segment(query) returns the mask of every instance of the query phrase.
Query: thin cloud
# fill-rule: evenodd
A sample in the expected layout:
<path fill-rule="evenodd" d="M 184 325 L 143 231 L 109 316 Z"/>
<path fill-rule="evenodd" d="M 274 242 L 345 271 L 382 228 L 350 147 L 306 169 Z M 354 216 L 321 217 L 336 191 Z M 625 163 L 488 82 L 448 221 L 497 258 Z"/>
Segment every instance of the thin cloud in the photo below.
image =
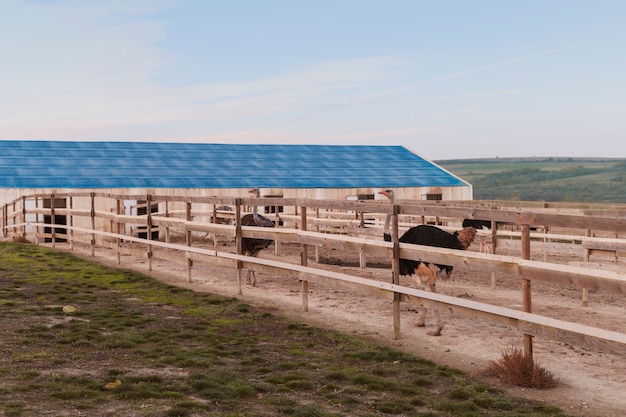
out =
<path fill-rule="evenodd" d="M 588 43 L 584 42 L 544 51 L 507 60 L 496 63 L 470 69 L 448 74 L 428 80 L 403 86 L 369 96 L 363 99 L 361 102 L 369 101 L 411 90 L 440 81 L 456 78 L 471 74 L 482 72 L 496 68 L 505 66 L 541 57 L 555 54 L 579 47 Z"/>
<path fill-rule="evenodd" d="M 239 133 L 227 133 L 183 136 L 176 139 L 186 142 L 236 143 L 257 143 L 261 142 L 270 144 L 319 143 L 345 144 L 354 143 L 361 143 L 370 139 L 376 139 L 376 143 L 381 139 L 397 138 L 409 136 L 413 137 L 422 133 L 440 130 L 439 128 L 417 128 L 395 129 L 361 132 L 338 135 L 320 136 L 316 134 L 300 134 L 288 131 L 257 131 L 253 134 L 243 136 Z M 160 136 L 154 136 L 146 140 L 159 142 L 171 140 L 171 138 Z"/>
<path fill-rule="evenodd" d="M 441 81 L 456 78 L 497 68 L 541 57 L 555 54 L 579 47 L 588 43 L 584 42 L 527 55 L 467 70 L 452 73 L 424 81 L 410 84 L 378 93 L 355 100 L 326 106 L 311 112 L 297 116 L 265 128 L 256 129 L 252 131 L 242 132 L 242 136 L 251 133 L 257 134 L 262 131 L 286 125 L 337 109 L 373 101 L 385 97 L 390 96 L 415 89 Z M 491 94 L 491 95 L 514 94 L 519 94 L 523 92 L 522 90 L 512 90 L 504 92 Z M 488 92 L 481 95 L 490 95 Z M 465 96 L 470 98 L 470 95 Z"/>
<path fill-rule="evenodd" d="M 337 141 L 342 142 L 374 138 L 378 139 L 411 135 L 437 130 L 437 128 L 409 128 L 407 129 L 395 129 L 378 131 L 360 132 L 341 135 L 328 136 L 324 136 L 324 141 Z"/>
<path fill-rule="evenodd" d="M 505 91 L 491 92 L 476 93 L 453 95 L 441 95 L 425 97 L 425 98 L 430 99 L 454 99 L 463 98 L 486 97 L 494 96 L 513 95 L 523 94 L 527 93 L 527 90 L 503 90 Z"/>

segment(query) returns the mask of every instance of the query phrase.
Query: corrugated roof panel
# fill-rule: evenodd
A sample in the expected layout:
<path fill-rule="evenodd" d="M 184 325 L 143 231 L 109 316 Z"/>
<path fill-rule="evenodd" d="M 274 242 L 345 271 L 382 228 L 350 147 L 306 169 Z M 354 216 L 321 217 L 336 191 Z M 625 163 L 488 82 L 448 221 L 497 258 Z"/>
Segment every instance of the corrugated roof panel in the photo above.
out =
<path fill-rule="evenodd" d="M 0 187 L 9 188 L 244 188 L 255 187 L 278 188 L 336 188 L 438 186 L 466 186 L 465 182 L 402 146 L 269 145 L 248 145 L 172 143 L 120 142 L 4 141 L 0 141 Z"/>

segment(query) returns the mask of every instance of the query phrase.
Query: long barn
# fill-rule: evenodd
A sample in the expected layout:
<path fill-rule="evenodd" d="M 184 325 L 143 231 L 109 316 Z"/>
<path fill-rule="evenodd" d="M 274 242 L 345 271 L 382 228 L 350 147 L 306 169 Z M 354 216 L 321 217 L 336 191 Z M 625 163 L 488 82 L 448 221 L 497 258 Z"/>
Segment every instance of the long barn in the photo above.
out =
<path fill-rule="evenodd" d="M 400 146 L 267 145 L 123 142 L 8 141 L 0 141 L 0 202 L 5 203 L 26 194 L 39 193 L 60 193 L 72 190 L 105 190 L 121 194 L 154 194 L 204 196 L 247 196 L 247 190 L 253 187 L 260 188 L 262 197 L 306 198 L 315 199 L 370 199 L 379 198 L 376 193 L 382 189 L 394 188 L 397 199 L 424 200 L 472 200 L 472 188 L 470 184 L 410 150 Z"/>
<path fill-rule="evenodd" d="M 91 209 L 88 199 L 74 200 L 59 195 L 80 192 L 94 192 L 133 196 L 220 197 L 249 197 L 250 188 L 260 188 L 260 197 L 336 200 L 364 200 L 385 199 L 378 192 L 392 187 L 398 200 L 472 200 L 472 186 L 467 182 L 404 147 L 394 146 L 269 145 L 121 142 L 13 141 L 0 141 L 0 202 L 3 206 L 24 196 L 40 195 L 45 197 L 24 202 L 45 208 L 71 208 L 81 210 Z M 134 215 L 146 214 L 146 201 L 130 199 L 124 202 L 123 213 Z M 111 199 L 97 199 L 94 209 L 111 213 L 117 209 Z M 164 211 L 157 201 L 150 211 Z M 55 224 L 64 224 L 65 218 L 55 216 Z M 98 229 L 107 230 L 108 224 L 98 224 Z M 209 206 L 200 211 L 210 212 Z M 171 211 L 182 207 L 169 207 Z"/>

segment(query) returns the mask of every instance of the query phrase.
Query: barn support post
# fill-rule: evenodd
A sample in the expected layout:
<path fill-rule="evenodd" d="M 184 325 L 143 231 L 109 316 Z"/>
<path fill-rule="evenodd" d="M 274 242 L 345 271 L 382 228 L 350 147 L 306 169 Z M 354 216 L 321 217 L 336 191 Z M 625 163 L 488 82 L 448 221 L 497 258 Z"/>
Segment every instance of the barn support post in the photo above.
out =
<path fill-rule="evenodd" d="M 192 283 L 192 270 L 193 262 L 190 258 L 191 254 L 187 251 L 185 255 L 186 257 L 187 283 Z M 185 236 L 186 246 L 191 247 L 192 245 L 192 233 L 188 226 L 185 226 Z M 186 202 L 186 221 L 192 221 L 192 206 L 190 202 Z"/>
<path fill-rule="evenodd" d="M 148 271 L 152 271 L 152 246 L 149 242 L 152 238 L 152 214 L 151 216 L 152 208 L 152 195 L 148 194 L 146 197 L 147 212 L 146 223 L 146 237 L 148 241 L 147 250 L 146 254 L 148 259 Z"/>
<path fill-rule="evenodd" d="M 235 201 L 235 227 L 236 235 L 235 239 L 236 245 L 236 253 L 241 256 L 243 251 L 242 240 L 241 217 L 241 199 L 237 198 Z M 238 260 L 237 263 L 237 295 L 242 295 L 242 280 L 243 268 L 242 261 Z"/>
<path fill-rule="evenodd" d="M 522 251 L 522 259 L 530 259 L 530 225 L 524 224 L 521 229 Z M 522 279 L 523 293 L 523 308 L 524 312 L 532 313 L 531 284 L 531 280 L 527 279 Z M 530 360 L 533 360 L 533 336 L 528 334 L 524 334 L 524 356 Z"/>
<path fill-rule="evenodd" d="M 301 280 L 302 300 L 302 309 L 304 312 L 308 312 L 308 280 Z M 301 246 L 301 266 L 308 266 L 308 252 L 307 245 L 303 243 Z M 301 209 L 301 230 L 306 231 L 307 229 L 307 207 L 304 205 Z"/>
<path fill-rule="evenodd" d="M 393 244 L 392 275 L 392 283 L 395 285 L 399 285 L 399 273 L 400 269 L 399 264 L 400 260 L 399 253 L 399 232 L 398 228 L 399 226 L 398 222 L 399 206 L 394 204 L 392 207 L 391 227 L 391 236 Z M 393 336 L 396 341 L 400 338 L 401 325 L 400 327 L 400 302 L 401 294 L 394 292 L 392 312 L 393 316 Z"/>
<path fill-rule="evenodd" d="M 90 196 L 90 203 L 91 207 L 90 211 L 91 225 L 91 229 L 95 231 L 95 193 L 91 191 Z M 91 233 L 91 256 L 94 257 L 95 255 L 95 245 L 96 241 L 95 237 L 95 233 Z"/>

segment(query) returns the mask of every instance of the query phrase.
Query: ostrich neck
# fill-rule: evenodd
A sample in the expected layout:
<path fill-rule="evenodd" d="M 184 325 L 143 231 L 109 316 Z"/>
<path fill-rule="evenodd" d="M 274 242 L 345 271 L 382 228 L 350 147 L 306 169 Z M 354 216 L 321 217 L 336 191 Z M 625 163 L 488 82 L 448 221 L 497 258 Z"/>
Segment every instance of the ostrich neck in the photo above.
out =
<path fill-rule="evenodd" d="M 391 235 L 390 225 L 391 223 L 391 214 L 387 214 L 385 219 L 384 230 L 383 229 L 384 234 Z M 395 197 L 392 193 L 391 197 L 389 197 L 390 203 L 393 206 L 395 203 Z"/>
<path fill-rule="evenodd" d="M 385 234 L 391 234 L 390 232 L 391 214 L 387 214 L 385 220 L 384 228 L 383 230 Z"/>

